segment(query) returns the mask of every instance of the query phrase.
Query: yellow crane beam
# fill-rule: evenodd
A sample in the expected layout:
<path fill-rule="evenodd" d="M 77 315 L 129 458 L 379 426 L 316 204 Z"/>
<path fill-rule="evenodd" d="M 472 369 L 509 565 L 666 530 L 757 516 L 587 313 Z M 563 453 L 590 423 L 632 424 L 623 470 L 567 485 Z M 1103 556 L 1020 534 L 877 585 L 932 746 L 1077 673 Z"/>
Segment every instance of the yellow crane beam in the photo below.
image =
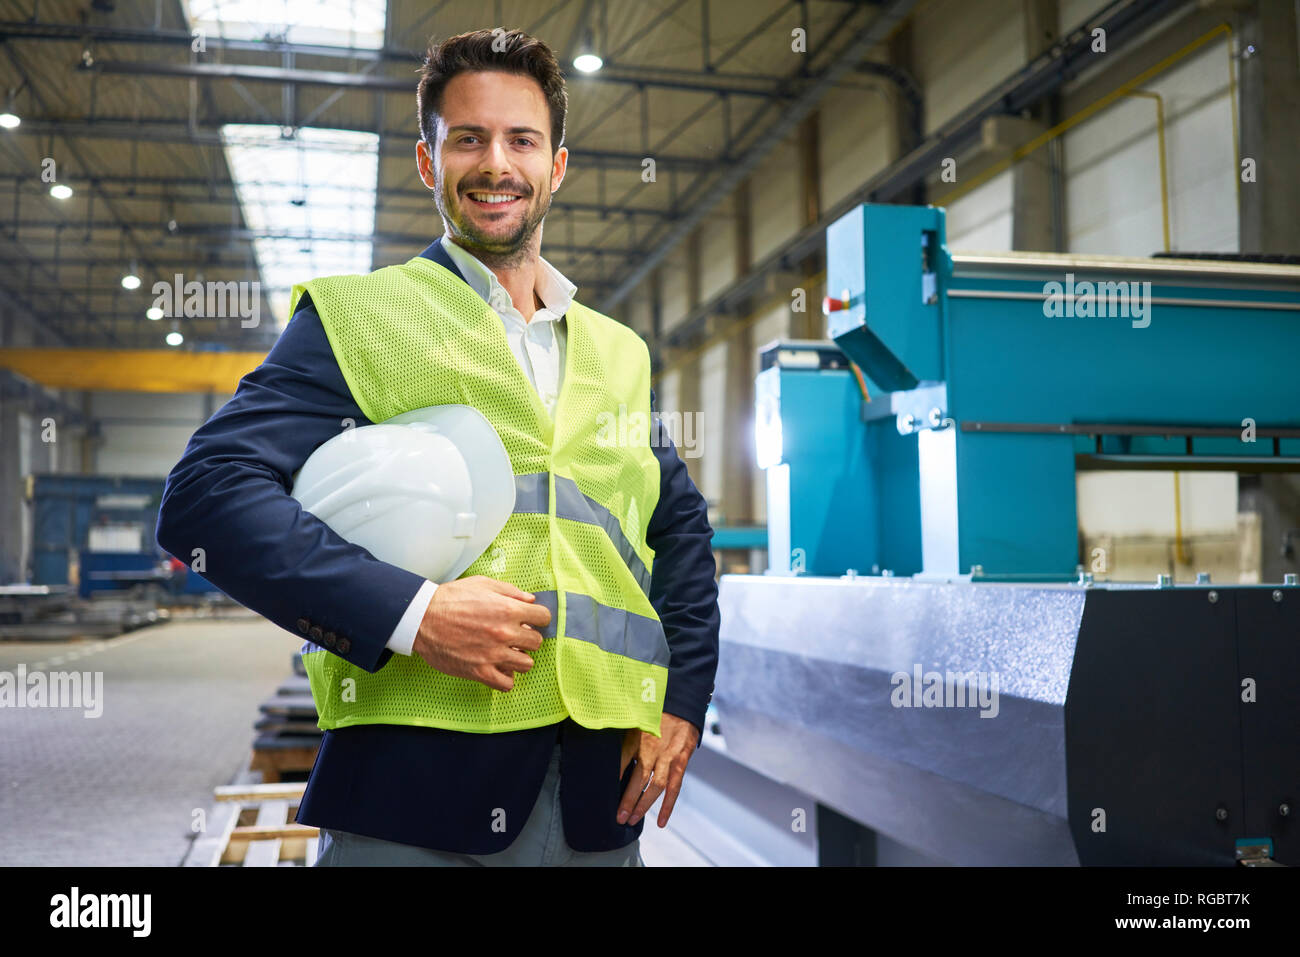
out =
<path fill-rule="evenodd" d="M 167 393 L 234 393 L 240 379 L 264 360 L 265 352 L 184 352 L 173 350 L 121 350 L 9 348 L 0 350 L 0 365 L 50 388 L 85 390 L 106 390 Z"/>

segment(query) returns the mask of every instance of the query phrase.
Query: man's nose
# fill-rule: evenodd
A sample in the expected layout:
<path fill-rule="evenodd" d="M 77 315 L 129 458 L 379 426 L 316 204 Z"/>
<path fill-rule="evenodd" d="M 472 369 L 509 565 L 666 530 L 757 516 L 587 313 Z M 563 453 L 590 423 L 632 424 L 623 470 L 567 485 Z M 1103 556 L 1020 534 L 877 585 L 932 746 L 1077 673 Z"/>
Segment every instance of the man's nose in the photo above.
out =
<path fill-rule="evenodd" d="M 495 175 L 501 175 L 509 172 L 509 165 L 504 142 L 499 138 L 495 137 L 490 140 L 481 160 L 480 171 L 486 174 Z"/>

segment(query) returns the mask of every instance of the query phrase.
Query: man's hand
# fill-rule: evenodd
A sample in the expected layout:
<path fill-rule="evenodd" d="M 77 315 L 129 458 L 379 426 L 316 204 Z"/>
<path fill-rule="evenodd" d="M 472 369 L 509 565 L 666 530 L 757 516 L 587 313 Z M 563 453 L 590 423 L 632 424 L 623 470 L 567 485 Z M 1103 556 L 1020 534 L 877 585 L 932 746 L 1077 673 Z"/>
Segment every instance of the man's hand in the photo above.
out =
<path fill-rule="evenodd" d="M 542 644 L 541 629 L 550 624 L 550 609 L 535 603 L 535 596 L 507 583 L 484 576 L 474 576 L 438 585 L 419 627 L 413 648 L 431 667 L 446 674 L 480 682 L 500 692 L 513 689 L 515 673 L 527 673 L 533 666 L 533 658 L 524 652 L 538 650 Z"/>
<path fill-rule="evenodd" d="M 699 733 L 693 723 L 664 712 L 661 719 L 661 737 L 656 737 L 639 729 L 629 729 L 624 736 L 620 769 L 620 781 L 630 760 L 635 757 L 636 765 L 617 812 L 618 823 L 634 826 L 650 808 L 662 793 L 665 797 L 657 821 L 659 828 L 666 826 L 676 801 L 690 756 L 698 745 Z"/>

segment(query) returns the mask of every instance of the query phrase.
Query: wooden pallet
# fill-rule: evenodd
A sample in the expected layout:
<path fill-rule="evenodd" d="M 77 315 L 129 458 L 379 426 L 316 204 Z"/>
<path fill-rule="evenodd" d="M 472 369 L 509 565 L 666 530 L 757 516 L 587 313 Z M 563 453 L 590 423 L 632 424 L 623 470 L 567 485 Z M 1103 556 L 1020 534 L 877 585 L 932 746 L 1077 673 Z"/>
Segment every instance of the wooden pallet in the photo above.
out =
<path fill-rule="evenodd" d="M 250 770 L 261 772 L 263 783 L 281 783 L 286 773 L 309 773 L 314 765 L 320 743 L 320 735 L 280 734 L 262 734 L 255 740 L 249 766 Z"/>
<path fill-rule="evenodd" d="M 313 866 L 317 856 L 319 833 L 317 828 L 292 822 L 305 789 L 304 783 L 231 785 L 215 788 L 214 795 L 216 803 L 206 836 L 196 840 L 185 862 L 185 866 Z"/>
<path fill-rule="evenodd" d="M 250 770 L 261 771 L 263 783 L 283 782 L 286 774 L 307 774 L 313 766 L 322 735 L 317 725 L 317 712 L 305 677 L 292 675 L 282 683 L 276 694 L 259 706 L 261 716 L 254 727 L 260 733 L 254 742 Z"/>

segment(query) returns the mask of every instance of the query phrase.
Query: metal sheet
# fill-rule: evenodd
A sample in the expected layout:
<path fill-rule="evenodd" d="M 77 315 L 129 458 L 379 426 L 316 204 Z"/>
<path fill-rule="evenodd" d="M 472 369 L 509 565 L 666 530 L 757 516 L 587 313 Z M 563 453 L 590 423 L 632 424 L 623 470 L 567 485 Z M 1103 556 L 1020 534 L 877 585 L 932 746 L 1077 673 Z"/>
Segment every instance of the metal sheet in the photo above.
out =
<path fill-rule="evenodd" d="M 1063 709 L 1084 601 L 1084 590 L 1071 587 L 916 582 L 907 580 L 787 578 L 768 576 L 724 576 L 721 589 L 722 651 L 714 696 L 729 751 L 754 768 L 813 795 L 829 805 L 909 846 L 954 863 L 1077 863 L 1068 831 Z M 922 673 L 974 673 L 985 676 L 992 706 L 895 707 L 919 665 Z"/>

